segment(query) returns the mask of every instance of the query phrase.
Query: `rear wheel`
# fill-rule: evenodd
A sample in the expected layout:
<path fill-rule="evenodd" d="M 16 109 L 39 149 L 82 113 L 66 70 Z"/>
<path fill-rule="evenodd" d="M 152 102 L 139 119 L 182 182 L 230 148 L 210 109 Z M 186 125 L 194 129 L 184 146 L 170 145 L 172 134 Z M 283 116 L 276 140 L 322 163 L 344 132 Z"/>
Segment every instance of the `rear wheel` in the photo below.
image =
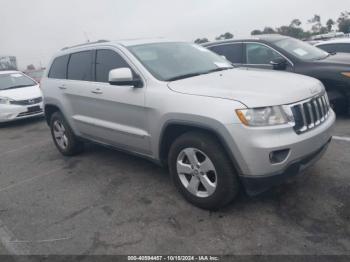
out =
<path fill-rule="evenodd" d="M 211 210 L 220 208 L 232 201 L 239 191 L 239 184 L 236 173 L 230 161 L 220 143 L 212 136 L 204 133 L 192 132 L 181 136 L 171 145 L 169 156 L 169 168 L 175 184 L 184 197 L 190 202 L 198 207 Z"/>
<path fill-rule="evenodd" d="M 83 148 L 83 142 L 79 141 L 66 121 L 63 116 L 60 112 L 55 112 L 52 116 L 50 120 L 50 127 L 52 136 L 55 144 L 57 148 L 63 155 L 68 156 L 72 156 L 82 152 Z"/>

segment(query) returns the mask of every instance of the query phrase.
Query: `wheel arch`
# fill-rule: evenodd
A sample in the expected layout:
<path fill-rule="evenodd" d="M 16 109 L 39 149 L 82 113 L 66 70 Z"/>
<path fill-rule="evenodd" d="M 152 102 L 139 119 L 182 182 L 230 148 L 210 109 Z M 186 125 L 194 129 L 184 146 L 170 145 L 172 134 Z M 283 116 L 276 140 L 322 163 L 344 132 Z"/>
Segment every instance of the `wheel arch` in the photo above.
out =
<path fill-rule="evenodd" d="M 187 121 L 175 120 L 177 121 L 169 121 L 165 123 L 160 134 L 160 140 L 158 148 L 158 156 L 161 164 L 167 166 L 167 160 L 170 148 L 173 141 L 178 137 L 188 132 L 200 132 L 205 133 L 211 135 L 218 140 L 218 141 L 224 149 L 226 154 L 229 158 L 234 167 L 238 173 L 238 174 L 242 174 L 240 167 L 236 158 L 230 149 L 223 135 L 219 132 L 213 127 L 205 124 Z"/>
<path fill-rule="evenodd" d="M 56 112 L 62 112 L 60 108 L 56 105 L 50 104 L 45 104 L 44 108 L 45 116 L 46 121 L 49 126 L 52 115 Z"/>

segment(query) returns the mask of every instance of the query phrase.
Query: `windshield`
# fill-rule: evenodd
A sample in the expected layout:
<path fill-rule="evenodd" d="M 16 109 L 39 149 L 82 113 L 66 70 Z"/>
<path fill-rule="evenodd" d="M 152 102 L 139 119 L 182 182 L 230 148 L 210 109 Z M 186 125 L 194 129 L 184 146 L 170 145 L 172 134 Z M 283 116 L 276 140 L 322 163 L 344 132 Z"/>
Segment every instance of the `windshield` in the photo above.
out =
<path fill-rule="evenodd" d="M 207 73 L 233 68 L 233 66 L 225 59 L 217 55 L 205 48 L 195 44 L 183 43 L 156 43 L 152 44 L 147 44 L 128 47 L 130 51 L 134 54 L 153 76 L 162 81 L 172 81 Z"/>
<path fill-rule="evenodd" d="M 296 39 L 290 38 L 285 38 L 287 39 L 280 40 L 274 43 L 278 46 L 283 49 L 290 54 L 295 56 L 300 59 L 307 61 L 308 60 L 318 60 L 326 58 L 326 57 L 330 55 L 326 52 L 320 49 L 302 41 Z"/>
<path fill-rule="evenodd" d="M 36 85 L 36 83 L 32 80 L 24 75 L 18 72 L 14 73 L 4 74 L 0 74 L 0 90 L 3 90 L 17 88 L 32 86 Z"/>

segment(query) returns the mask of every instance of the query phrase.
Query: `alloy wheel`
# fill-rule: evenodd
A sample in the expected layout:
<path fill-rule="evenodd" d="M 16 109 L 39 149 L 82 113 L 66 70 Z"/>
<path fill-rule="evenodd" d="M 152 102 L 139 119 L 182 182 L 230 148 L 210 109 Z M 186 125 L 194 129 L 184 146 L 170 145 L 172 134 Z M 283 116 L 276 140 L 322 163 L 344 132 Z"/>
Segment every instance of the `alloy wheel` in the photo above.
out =
<path fill-rule="evenodd" d="M 207 155 L 203 152 L 195 148 L 185 148 L 178 154 L 176 169 L 177 167 L 177 173 L 184 187 L 192 194 L 199 197 L 203 198 L 211 196 L 215 192 L 217 185 L 217 175 L 215 167 L 213 163 Z"/>

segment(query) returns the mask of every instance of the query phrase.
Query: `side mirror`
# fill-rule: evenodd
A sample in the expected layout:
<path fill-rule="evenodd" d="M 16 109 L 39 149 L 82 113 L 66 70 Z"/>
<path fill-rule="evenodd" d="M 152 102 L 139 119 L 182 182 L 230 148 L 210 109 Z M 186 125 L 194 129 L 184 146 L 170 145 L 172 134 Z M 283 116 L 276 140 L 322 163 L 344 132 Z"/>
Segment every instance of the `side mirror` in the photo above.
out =
<path fill-rule="evenodd" d="M 274 70 L 286 70 L 288 64 L 287 60 L 281 57 L 275 59 L 271 61 L 270 62 L 270 63 L 273 67 Z"/>
<path fill-rule="evenodd" d="M 116 68 L 118 69 L 113 69 L 109 72 L 109 76 L 108 80 L 111 85 L 128 86 L 132 86 L 136 88 L 142 87 L 142 82 L 139 78 L 135 78 L 130 68 Z"/>

